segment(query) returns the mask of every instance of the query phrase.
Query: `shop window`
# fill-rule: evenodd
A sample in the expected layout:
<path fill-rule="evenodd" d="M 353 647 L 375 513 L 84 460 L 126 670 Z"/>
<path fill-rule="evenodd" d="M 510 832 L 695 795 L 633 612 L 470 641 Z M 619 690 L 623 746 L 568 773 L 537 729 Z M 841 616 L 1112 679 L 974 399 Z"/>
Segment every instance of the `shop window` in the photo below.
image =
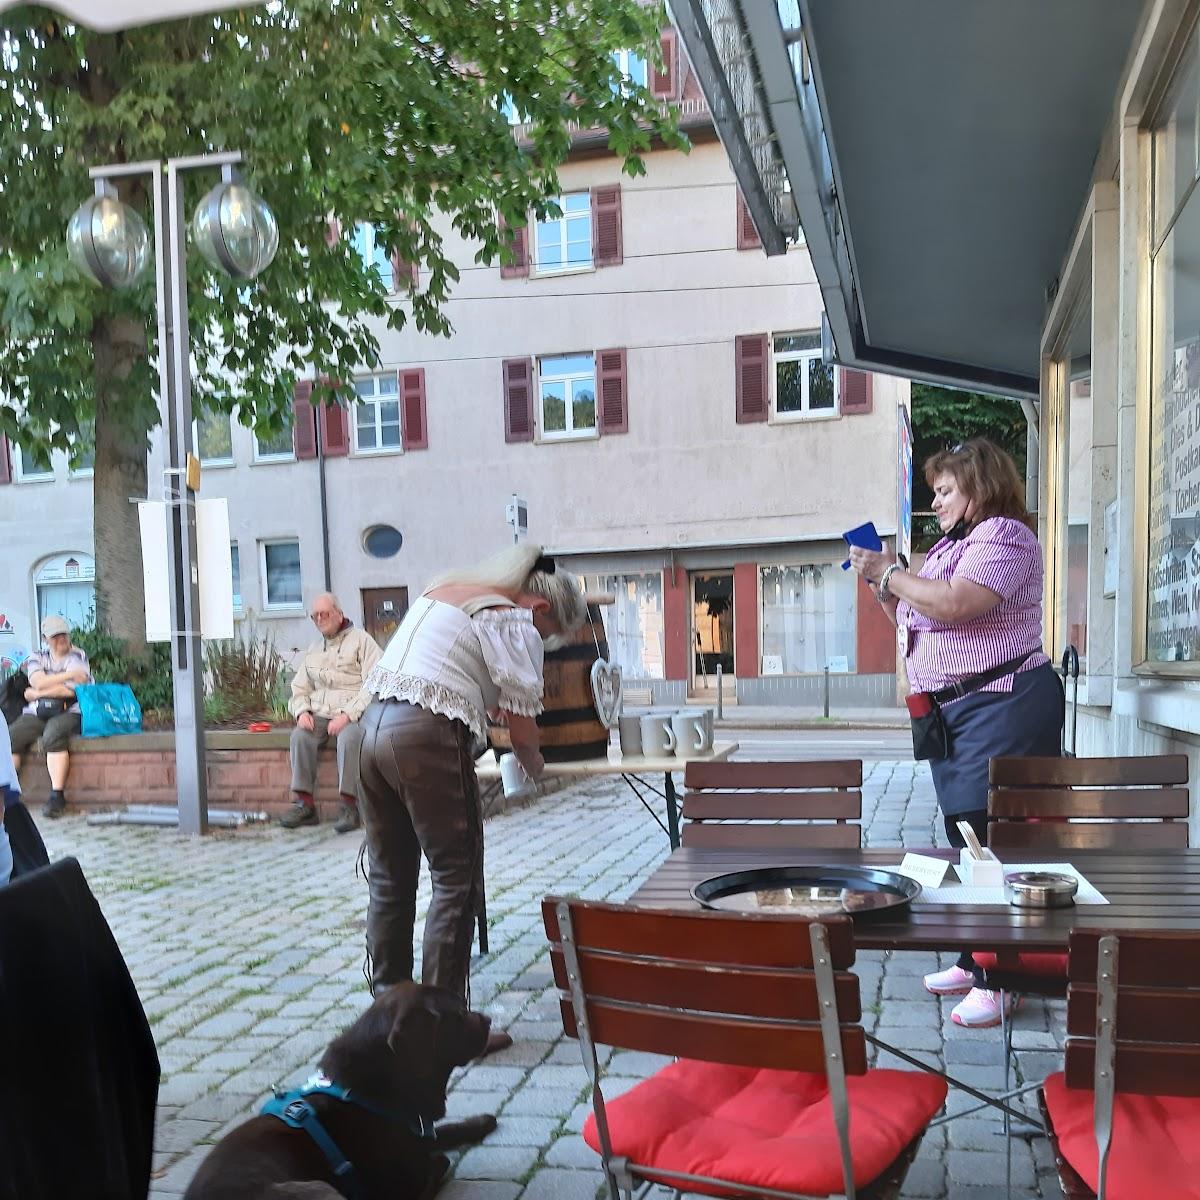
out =
<path fill-rule="evenodd" d="M 609 660 L 619 665 L 625 678 L 664 679 L 663 636 L 663 585 L 661 572 L 641 574 L 593 576 L 585 578 L 585 591 L 615 596 L 614 604 L 601 607 L 609 650 Z"/>
<path fill-rule="evenodd" d="M 761 671 L 764 675 L 814 673 L 825 670 L 854 672 L 856 668 L 856 575 L 833 564 L 763 566 L 760 572 L 762 651 Z"/>

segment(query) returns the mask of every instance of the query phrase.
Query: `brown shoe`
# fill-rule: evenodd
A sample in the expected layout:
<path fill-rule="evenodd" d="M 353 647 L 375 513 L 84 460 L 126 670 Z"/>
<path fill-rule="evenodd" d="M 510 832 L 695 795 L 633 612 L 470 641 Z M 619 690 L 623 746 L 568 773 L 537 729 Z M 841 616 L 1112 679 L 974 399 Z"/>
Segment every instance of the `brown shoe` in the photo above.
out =
<path fill-rule="evenodd" d="M 361 818 L 356 805 L 344 803 L 340 814 L 334 825 L 335 832 L 339 834 L 345 834 L 361 828 Z"/>
<path fill-rule="evenodd" d="M 293 803 L 293 807 L 279 819 L 279 825 L 286 829 L 294 829 L 307 825 L 317 825 L 320 821 L 314 804 L 298 800 Z"/>

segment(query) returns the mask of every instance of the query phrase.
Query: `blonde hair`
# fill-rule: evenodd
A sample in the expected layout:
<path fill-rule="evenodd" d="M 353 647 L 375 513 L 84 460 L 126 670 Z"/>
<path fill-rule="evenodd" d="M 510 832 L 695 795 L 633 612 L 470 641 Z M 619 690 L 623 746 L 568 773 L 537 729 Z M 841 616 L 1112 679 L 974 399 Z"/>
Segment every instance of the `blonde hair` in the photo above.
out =
<path fill-rule="evenodd" d="M 974 525 L 993 517 L 1002 516 L 1019 520 L 1036 533 L 1036 526 L 1027 509 L 1025 498 L 1025 484 L 1011 456 L 989 439 L 977 437 L 936 453 L 928 458 L 923 466 L 926 482 L 932 487 L 937 476 L 947 473 L 953 476 L 958 486 L 977 505 Z"/>
<path fill-rule="evenodd" d="M 449 585 L 473 585 L 495 590 L 514 597 L 520 594 L 532 595 L 547 602 L 552 616 L 566 633 L 573 633 L 583 625 L 587 616 L 587 606 L 578 580 L 570 573 L 557 569 L 552 572 L 535 570 L 537 563 L 543 556 L 543 547 L 535 544 L 520 544 L 509 547 L 470 568 L 453 569 L 437 576 L 428 584 L 426 590 Z"/>

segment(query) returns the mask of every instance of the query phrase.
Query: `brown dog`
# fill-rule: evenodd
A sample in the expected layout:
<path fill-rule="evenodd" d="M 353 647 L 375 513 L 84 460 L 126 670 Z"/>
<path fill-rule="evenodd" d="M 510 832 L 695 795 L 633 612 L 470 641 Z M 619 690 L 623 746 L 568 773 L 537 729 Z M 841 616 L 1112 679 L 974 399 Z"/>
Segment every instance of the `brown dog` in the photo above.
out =
<path fill-rule="evenodd" d="M 320 1124 L 353 1171 L 336 1181 L 332 1162 L 305 1128 L 294 1128 L 272 1114 L 251 1118 L 220 1141 L 201 1165 L 186 1192 L 185 1200 L 337 1200 L 346 1195 L 363 1200 L 426 1200 L 434 1195 L 449 1166 L 442 1151 L 477 1142 L 496 1127 L 495 1116 L 480 1115 L 433 1128 L 432 1122 L 445 1114 L 446 1087 L 451 1071 L 481 1055 L 487 1046 L 490 1018 L 468 1010 L 461 998 L 445 990 L 406 982 L 382 992 L 367 1011 L 329 1045 L 319 1063 L 321 1075 L 335 1086 L 304 1097 Z M 336 1098 L 343 1088 L 349 1093 L 346 1099 Z"/>

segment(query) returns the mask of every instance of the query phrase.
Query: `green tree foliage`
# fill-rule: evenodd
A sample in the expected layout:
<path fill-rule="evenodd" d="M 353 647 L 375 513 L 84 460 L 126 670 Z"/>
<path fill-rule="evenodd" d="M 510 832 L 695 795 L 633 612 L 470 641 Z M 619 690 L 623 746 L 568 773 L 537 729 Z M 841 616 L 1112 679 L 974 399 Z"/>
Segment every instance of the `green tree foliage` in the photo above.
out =
<path fill-rule="evenodd" d="M 83 280 L 67 263 L 63 232 L 73 210 L 92 191 L 88 166 L 237 149 L 246 154 L 246 177 L 273 208 L 280 226 L 280 250 L 272 266 L 253 284 L 238 284 L 208 272 L 197 253 L 187 255 L 196 411 L 232 411 L 264 436 L 286 427 L 297 375 L 344 381 L 377 361 L 379 332 L 413 321 L 421 331 L 450 334 L 442 307 L 459 275 L 444 241 L 446 227 L 476 247 L 479 263 L 495 263 L 505 239 L 497 223 L 522 224 L 529 210 L 548 215 L 574 127 L 603 127 L 629 175 L 637 175 L 654 138 L 682 147 L 673 118 L 642 88 L 623 85 L 611 52 L 628 46 L 655 54 L 663 10 L 626 0 L 338 0 L 286 0 L 103 36 L 72 26 L 44 8 L 22 7 L 0 14 L 0 431 L 36 450 L 91 444 L 94 428 L 98 611 L 100 623 L 131 638 L 141 636 L 140 561 L 130 495 L 145 494 L 146 435 L 157 424 L 153 279 L 123 294 L 101 291 Z M 351 249 L 349 231 L 361 220 L 375 223 L 377 240 L 402 262 L 422 264 L 421 284 L 398 304 Z M 528 137 L 518 144 L 500 107 L 509 99 L 528 120 Z M 122 198 L 146 211 L 145 187 L 136 181 L 121 183 Z M 217 179 L 189 179 L 188 209 Z M 329 403 L 336 389 L 321 385 L 314 398 Z M 329 239 L 330 217 L 343 235 Z"/>

